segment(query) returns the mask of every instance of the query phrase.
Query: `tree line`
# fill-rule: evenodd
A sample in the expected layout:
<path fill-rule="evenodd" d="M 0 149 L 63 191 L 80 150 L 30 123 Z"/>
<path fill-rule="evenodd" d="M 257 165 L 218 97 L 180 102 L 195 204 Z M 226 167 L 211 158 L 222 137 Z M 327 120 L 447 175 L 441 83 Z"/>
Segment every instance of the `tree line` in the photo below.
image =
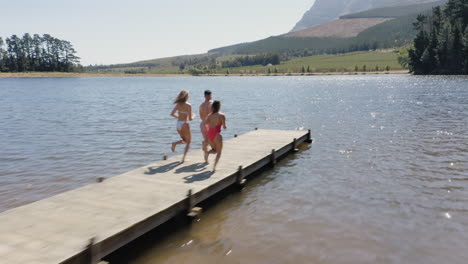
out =
<path fill-rule="evenodd" d="M 432 14 L 428 16 L 424 15 L 419 15 L 416 21 L 413 25 L 418 32 L 414 42 L 414 47 L 409 50 L 409 59 L 408 64 L 410 71 L 416 74 L 468 74 L 468 0 L 449 0 L 443 9 L 439 7 L 433 8 Z"/>
<path fill-rule="evenodd" d="M 224 61 L 222 61 L 222 68 L 230 68 L 246 66 L 258 65 L 262 65 L 265 66 L 269 64 L 273 65 L 277 65 L 280 64 L 280 58 L 278 54 L 274 53 L 270 53 L 268 54 L 261 54 L 253 56 L 243 56 Z"/>
<path fill-rule="evenodd" d="M 200 67 L 204 65 L 216 65 L 216 58 L 220 56 L 219 54 L 213 54 L 206 56 L 191 57 L 182 60 L 180 59 L 173 60 L 171 63 L 173 66 L 179 66 L 179 68 L 182 72 L 187 66 L 200 66 Z"/>
<path fill-rule="evenodd" d="M 157 67 L 161 65 L 158 63 L 128 63 L 126 64 L 122 64 L 98 65 L 92 65 L 86 66 L 84 67 L 85 71 L 96 71 L 113 69 L 128 68 L 134 68 L 138 67 L 145 68 L 145 67 L 150 69 L 153 67 Z"/>
<path fill-rule="evenodd" d="M 32 37 L 29 33 L 25 33 L 21 38 L 16 35 L 8 36 L 4 41 L 0 36 L 0 72 L 16 72 L 37 71 L 50 72 L 54 71 L 63 72 L 82 71 L 82 67 L 73 45 L 68 41 L 59 39 L 47 34 L 41 35 L 35 33 Z"/>

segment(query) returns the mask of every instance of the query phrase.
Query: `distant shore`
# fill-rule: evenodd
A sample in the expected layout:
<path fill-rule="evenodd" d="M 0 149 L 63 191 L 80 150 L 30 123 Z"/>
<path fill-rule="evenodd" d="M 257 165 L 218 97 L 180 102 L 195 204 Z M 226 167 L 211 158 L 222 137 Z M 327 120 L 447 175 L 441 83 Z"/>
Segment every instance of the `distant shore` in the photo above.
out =
<path fill-rule="evenodd" d="M 187 74 L 153 74 L 149 73 L 145 74 L 136 74 L 114 73 L 92 73 L 88 72 L 82 73 L 53 72 L 21 72 L 19 73 L 0 73 L 0 78 L 69 78 L 92 77 L 184 77 L 182 76 L 188 77 L 193 75 Z M 261 74 L 201 74 L 197 76 L 305 76 L 328 75 L 352 75 L 375 74 L 406 74 L 410 73 L 406 70 L 391 70 L 389 71 L 381 71 L 377 72 L 373 71 L 365 72 L 328 72 L 306 73 L 283 73 Z"/>
<path fill-rule="evenodd" d="M 170 76 L 189 76 L 191 75 L 177 74 L 136 74 L 114 73 L 96 73 L 84 72 L 80 73 L 72 72 L 19 72 L 15 73 L 0 73 L 0 78 L 69 78 L 92 77 L 148 77 L 155 76 L 159 77 Z"/>

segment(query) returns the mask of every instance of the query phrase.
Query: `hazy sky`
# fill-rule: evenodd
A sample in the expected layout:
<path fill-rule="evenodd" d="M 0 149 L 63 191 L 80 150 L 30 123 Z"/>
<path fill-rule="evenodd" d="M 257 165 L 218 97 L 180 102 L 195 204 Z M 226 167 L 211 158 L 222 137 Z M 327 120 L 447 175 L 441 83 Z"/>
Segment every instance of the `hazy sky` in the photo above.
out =
<path fill-rule="evenodd" d="M 188 54 L 203 53 L 213 48 L 261 39 L 269 36 L 282 34 L 290 30 L 302 16 L 313 4 L 315 0 L 240 0 L 234 1 L 212 0 L 181 0 L 177 1 L 149 0 L 79 0 L 75 1 L 59 0 L 0 0 L 1 11 L 0 36 L 6 38 L 13 34 L 22 35 L 27 32 L 42 34 L 47 33 L 57 38 L 71 41 L 77 51 L 83 65 L 124 63 L 157 58 Z"/>

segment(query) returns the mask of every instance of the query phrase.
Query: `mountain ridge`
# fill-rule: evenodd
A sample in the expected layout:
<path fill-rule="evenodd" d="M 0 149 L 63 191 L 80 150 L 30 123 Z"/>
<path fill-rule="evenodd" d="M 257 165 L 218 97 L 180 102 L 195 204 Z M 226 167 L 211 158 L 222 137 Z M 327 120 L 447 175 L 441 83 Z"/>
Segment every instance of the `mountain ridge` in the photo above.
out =
<path fill-rule="evenodd" d="M 351 19 L 340 19 L 329 22 L 297 31 L 286 34 L 285 37 L 335 37 L 348 38 L 357 36 L 361 32 L 369 28 L 387 21 L 392 19 L 390 18 L 355 18 Z"/>
<path fill-rule="evenodd" d="M 314 26 L 326 23 L 339 18 L 339 17 L 347 14 L 360 12 L 375 8 L 391 6 L 396 6 L 416 4 L 436 2 L 436 0 L 316 0 L 311 8 L 307 11 L 305 13 L 300 21 L 296 23 L 296 24 L 290 32 L 294 32 Z"/>

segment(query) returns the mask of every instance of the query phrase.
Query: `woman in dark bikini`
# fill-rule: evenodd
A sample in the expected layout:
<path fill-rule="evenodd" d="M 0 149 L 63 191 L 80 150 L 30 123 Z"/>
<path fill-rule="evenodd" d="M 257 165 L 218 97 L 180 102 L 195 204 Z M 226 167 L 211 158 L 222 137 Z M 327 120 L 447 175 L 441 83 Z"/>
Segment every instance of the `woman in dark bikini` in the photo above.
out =
<path fill-rule="evenodd" d="M 216 157 L 214 166 L 212 171 L 215 171 L 222 152 L 223 144 L 223 139 L 221 134 L 221 127 L 227 130 L 226 122 L 226 118 L 224 114 L 219 112 L 221 107 L 220 101 L 214 101 L 212 105 L 212 113 L 206 118 L 205 123 L 207 127 L 207 136 L 208 142 L 212 149 L 209 151 L 205 151 L 205 162 L 208 163 L 208 158 L 209 154 L 217 154 Z"/>
<path fill-rule="evenodd" d="M 185 158 L 190 146 L 191 140 L 191 132 L 189 122 L 195 118 L 195 116 L 192 112 L 192 106 L 188 102 L 189 94 L 186 90 L 182 90 L 176 98 L 174 102 L 175 106 L 170 115 L 177 119 L 176 128 L 182 140 L 178 141 L 172 143 L 172 148 L 171 148 L 174 153 L 177 144 L 186 144 L 182 161 L 183 163 L 185 160 Z"/>

